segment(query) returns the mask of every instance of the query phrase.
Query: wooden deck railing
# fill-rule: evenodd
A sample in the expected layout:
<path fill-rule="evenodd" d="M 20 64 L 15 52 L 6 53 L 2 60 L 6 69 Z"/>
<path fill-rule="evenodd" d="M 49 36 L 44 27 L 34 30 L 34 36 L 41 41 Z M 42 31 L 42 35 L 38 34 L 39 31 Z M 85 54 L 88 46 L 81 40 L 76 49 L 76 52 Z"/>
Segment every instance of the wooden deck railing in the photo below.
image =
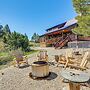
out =
<path fill-rule="evenodd" d="M 68 37 L 66 37 L 63 39 L 62 39 L 56 43 L 55 48 L 59 48 L 57 47 L 62 48 L 70 39 L 69 35 L 66 36 Z"/>
<path fill-rule="evenodd" d="M 80 36 L 78 36 L 78 40 L 81 41 L 90 41 L 90 36 L 86 37 Z"/>
<path fill-rule="evenodd" d="M 54 38 L 47 40 L 46 41 L 47 44 L 52 44 L 56 43 L 59 39 L 60 41 L 60 37 L 55 37 L 57 38 Z"/>
<path fill-rule="evenodd" d="M 69 36 L 66 37 L 60 41 L 56 43 L 58 44 L 55 45 L 55 48 L 59 48 L 57 47 L 62 48 L 69 40 Z"/>

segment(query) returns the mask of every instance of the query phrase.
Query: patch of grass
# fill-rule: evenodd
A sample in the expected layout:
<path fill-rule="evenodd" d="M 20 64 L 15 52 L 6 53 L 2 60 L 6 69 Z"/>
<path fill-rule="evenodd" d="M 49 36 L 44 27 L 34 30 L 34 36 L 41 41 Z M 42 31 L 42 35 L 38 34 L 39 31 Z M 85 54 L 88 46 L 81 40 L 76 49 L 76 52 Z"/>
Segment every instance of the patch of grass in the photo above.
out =
<path fill-rule="evenodd" d="M 13 57 L 11 55 L 8 55 L 4 56 L 0 56 L 0 65 L 5 65 L 9 62 L 13 60 Z"/>
<path fill-rule="evenodd" d="M 36 52 L 38 52 L 38 50 L 32 50 L 29 52 L 25 52 L 24 55 L 28 55 L 32 54 Z"/>
<path fill-rule="evenodd" d="M 0 57 L 3 56 L 8 56 L 8 53 L 6 52 L 0 52 Z"/>
<path fill-rule="evenodd" d="M 30 47 L 39 47 L 40 45 L 40 43 L 31 42 L 31 40 L 29 43 Z"/>
<path fill-rule="evenodd" d="M 0 52 L 0 69 L 2 69 L 8 67 L 10 63 L 13 59 L 13 57 L 7 52 Z"/>

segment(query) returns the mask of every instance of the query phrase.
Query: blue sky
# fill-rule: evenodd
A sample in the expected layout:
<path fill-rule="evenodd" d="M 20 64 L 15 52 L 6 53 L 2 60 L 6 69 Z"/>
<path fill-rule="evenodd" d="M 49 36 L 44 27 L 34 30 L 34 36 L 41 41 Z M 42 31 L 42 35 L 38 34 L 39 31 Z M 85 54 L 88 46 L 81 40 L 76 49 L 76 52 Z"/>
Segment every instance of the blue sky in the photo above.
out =
<path fill-rule="evenodd" d="M 0 24 L 4 25 L 7 24 L 8 24 L 11 30 L 11 31 L 15 31 L 19 32 L 23 34 L 25 33 L 27 34 L 29 38 L 33 35 L 34 32 L 38 33 L 40 35 L 44 34 L 46 29 L 47 29 L 53 26 L 61 23 L 68 20 L 73 18 L 77 15 L 74 10 L 72 3 L 72 0 L 0 0 Z"/>

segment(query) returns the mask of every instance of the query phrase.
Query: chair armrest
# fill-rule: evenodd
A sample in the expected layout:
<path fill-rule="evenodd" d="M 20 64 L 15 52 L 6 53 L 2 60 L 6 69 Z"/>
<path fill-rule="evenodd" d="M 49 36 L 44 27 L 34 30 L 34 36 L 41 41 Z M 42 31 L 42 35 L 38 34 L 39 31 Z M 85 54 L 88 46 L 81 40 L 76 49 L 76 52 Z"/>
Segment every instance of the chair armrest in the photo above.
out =
<path fill-rule="evenodd" d="M 40 57 L 40 55 L 35 55 L 38 57 Z"/>

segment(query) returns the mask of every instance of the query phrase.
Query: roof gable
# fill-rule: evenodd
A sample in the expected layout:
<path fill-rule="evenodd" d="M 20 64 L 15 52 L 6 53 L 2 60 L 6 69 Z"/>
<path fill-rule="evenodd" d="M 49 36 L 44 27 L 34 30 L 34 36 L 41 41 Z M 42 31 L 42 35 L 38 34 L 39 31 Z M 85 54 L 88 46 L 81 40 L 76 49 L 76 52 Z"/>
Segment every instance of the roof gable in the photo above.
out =
<path fill-rule="evenodd" d="M 46 34 L 58 31 L 66 29 L 70 29 L 69 28 L 74 26 L 77 25 L 77 21 L 74 17 L 74 19 L 72 19 L 66 22 L 55 26 L 46 30 L 48 31 Z M 54 29 L 54 28 L 58 28 L 59 29 Z M 59 25 L 60 25 L 60 26 L 59 27 Z M 53 30 L 52 31 L 52 29 L 53 29 Z"/>
<path fill-rule="evenodd" d="M 57 28 L 61 28 L 67 23 L 65 22 L 61 24 L 59 24 L 48 29 L 45 31 L 51 31 L 53 29 Z"/>

